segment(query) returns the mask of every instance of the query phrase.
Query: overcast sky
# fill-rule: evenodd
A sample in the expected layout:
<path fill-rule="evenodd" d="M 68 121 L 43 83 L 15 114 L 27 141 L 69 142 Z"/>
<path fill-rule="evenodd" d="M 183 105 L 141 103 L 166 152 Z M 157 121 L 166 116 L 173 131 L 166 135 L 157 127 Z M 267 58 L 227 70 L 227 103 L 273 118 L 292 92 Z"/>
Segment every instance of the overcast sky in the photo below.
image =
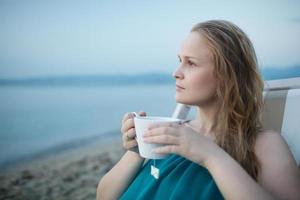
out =
<path fill-rule="evenodd" d="M 300 0 L 284 0 L 264 1 L 260 0 L 244 1 L 227 0 L 222 2 L 217 0 L 171 1 L 129 1 L 118 1 L 84 0 L 80 1 L 56 0 L 0 0 L 0 77 L 14 77 L 48 75 L 59 75 L 112 74 L 118 73 L 128 74 L 155 71 L 172 72 L 178 65 L 177 55 L 181 42 L 195 23 L 211 19 L 224 19 L 229 20 L 241 27 L 249 36 L 254 44 L 261 66 L 266 67 L 286 67 L 300 64 Z"/>

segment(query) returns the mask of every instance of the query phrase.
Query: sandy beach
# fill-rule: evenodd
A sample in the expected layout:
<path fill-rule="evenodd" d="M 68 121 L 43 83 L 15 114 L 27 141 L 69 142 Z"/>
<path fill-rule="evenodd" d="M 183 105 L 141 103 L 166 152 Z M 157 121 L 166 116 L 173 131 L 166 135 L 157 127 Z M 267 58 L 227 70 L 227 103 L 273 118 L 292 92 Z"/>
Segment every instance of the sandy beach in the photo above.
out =
<path fill-rule="evenodd" d="M 0 200 L 8 199 L 33 200 L 37 199 L 41 200 L 56 199 L 69 199 L 76 200 L 83 199 L 87 200 L 96 198 L 96 188 L 99 180 L 120 158 L 125 152 L 122 147 L 120 133 L 117 131 L 108 137 L 103 136 L 81 145 L 61 151 L 57 153 L 49 154 L 39 157 L 0 172 Z"/>

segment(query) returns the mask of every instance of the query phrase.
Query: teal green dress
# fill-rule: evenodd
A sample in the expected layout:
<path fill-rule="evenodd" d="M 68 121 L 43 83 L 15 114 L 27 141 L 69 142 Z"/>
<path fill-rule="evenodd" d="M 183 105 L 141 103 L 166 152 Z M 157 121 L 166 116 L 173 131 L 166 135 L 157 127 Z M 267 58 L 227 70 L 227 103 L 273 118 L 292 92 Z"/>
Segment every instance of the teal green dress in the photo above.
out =
<path fill-rule="evenodd" d="M 165 159 L 159 160 L 155 160 L 155 167 L 159 168 L 160 174 L 159 179 L 155 179 L 151 174 L 151 167 L 154 163 L 154 160 L 150 160 L 142 167 L 140 169 L 135 177 L 127 189 L 120 198 L 122 200 L 138 200 L 151 199 L 158 200 L 178 200 L 187 199 L 191 200 L 195 199 L 212 200 L 224 199 L 215 182 L 207 169 L 195 163 L 180 156 L 172 154 Z"/>

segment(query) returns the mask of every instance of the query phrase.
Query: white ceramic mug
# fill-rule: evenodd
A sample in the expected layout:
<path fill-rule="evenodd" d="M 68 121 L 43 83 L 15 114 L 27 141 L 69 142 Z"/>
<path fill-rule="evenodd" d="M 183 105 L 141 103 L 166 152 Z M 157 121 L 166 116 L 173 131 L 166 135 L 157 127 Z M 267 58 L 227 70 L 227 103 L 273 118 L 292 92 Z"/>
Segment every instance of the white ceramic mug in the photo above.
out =
<path fill-rule="evenodd" d="M 163 117 L 140 116 L 135 116 L 134 118 L 134 122 L 135 126 L 137 143 L 138 143 L 139 153 L 142 157 L 150 159 L 163 159 L 167 157 L 169 155 L 165 154 L 159 154 L 152 152 L 152 149 L 154 149 L 161 146 L 165 146 L 162 144 L 156 144 L 144 143 L 143 140 L 143 136 L 150 124 L 166 124 L 175 123 L 180 124 L 183 120 L 175 118 Z"/>

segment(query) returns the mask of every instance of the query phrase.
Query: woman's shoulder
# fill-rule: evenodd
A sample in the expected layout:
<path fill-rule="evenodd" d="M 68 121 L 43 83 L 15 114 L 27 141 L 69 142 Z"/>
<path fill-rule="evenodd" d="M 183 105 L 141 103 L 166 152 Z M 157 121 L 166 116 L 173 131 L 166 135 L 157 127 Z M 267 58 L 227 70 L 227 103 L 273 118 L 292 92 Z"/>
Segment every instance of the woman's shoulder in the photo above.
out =
<path fill-rule="evenodd" d="M 295 160 L 285 140 L 281 134 L 277 132 L 270 130 L 264 130 L 258 134 L 256 141 L 255 148 L 255 153 L 260 163 L 261 169 L 260 173 L 258 177 L 258 182 L 265 188 L 276 196 L 284 197 L 285 196 L 290 196 L 298 192 L 293 189 L 299 187 L 299 173 L 297 165 Z"/>
<path fill-rule="evenodd" d="M 285 140 L 281 134 L 275 131 L 271 130 L 262 130 L 257 134 L 255 146 L 255 150 L 260 154 L 261 153 L 268 152 L 270 151 L 266 151 L 267 149 L 271 150 L 280 149 L 284 150 L 282 149 L 288 150 L 288 146 Z"/>
<path fill-rule="evenodd" d="M 255 146 L 255 152 L 257 156 L 262 162 L 270 160 L 270 161 L 274 160 L 278 161 L 281 159 L 285 159 L 290 158 L 288 159 L 293 159 L 293 157 L 289 149 L 289 147 L 284 138 L 281 134 L 275 131 L 271 130 L 262 130 L 257 136 Z"/>
<path fill-rule="evenodd" d="M 273 142 L 273 140 L 284 142 L 284 138 L 281 135 L 281 134 L 273 130 L 270 130 L 265 129 L 261 130 L 257 135 L 256 140 L 256 147 L 260 147 L 265 145 L 265 143 Z"/>

